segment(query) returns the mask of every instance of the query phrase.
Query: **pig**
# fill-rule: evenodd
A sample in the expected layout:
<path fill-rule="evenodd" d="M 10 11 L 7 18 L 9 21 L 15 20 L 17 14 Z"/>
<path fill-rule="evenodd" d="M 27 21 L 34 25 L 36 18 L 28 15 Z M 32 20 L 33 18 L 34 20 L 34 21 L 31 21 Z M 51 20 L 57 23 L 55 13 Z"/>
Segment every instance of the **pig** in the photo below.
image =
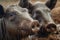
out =
<path fill-rule="evenodd" d="M 42 36 L 45 36 L 45 37 L 51 34 L 51 33 L 55 33 L 56 30 L 57 30 L 56 28 L 58 27 L 56 25 L 51 16 L 51 11 L 55 7 L 57 0 L 47 0 L 47 2 L 46 3 L 42 3 L 42 2 L 31 3 L 28 0 L 25 0 L 25 1 L 24 0 L 21 0 L 21 2 L 19 3 L 19 6 L 21 6 L 22 8 L 27 8 L 29 11 L 30 14 L 30 13 L 32 18 L 36 20 L 38 20 L 41 26 L 40 31 L 38 33 L 39 38 L 41 36 L 42 37 Z M 25 4 L 25 3 L 27 3 Z M 29 8 L 31 8 L 29 9 Z M 43 33 L 45 33 L 43 34 Z M 22 6 L 21 5 L 22 5 Z M 32 11 L 31 11 L 32 10 Z M 43 26 L 44 25 L 44 26 Z M 46 33 L 47 33 L 47 34 Z M 40 35 L 41 34 L 41 35 Z M 45 35 L 46 34 L 46 35 Z"/>
<path fill-rule="evenodd" d="M 23 8 L 27 8 L 29 10 L 29 14 L 30 13 L 32 18 L 38 20 L 41 25 L 45 25 L 46 23 L 46 25 L 53 24 L 55 25 L 55 23 L 52 18 L 51 15 L 51 10 L 55 7 L 57 0 L 47 0 L 47 2 L 46 3 L 40 2 L 38 2 L 32 3 L 27 0 L 23 1 L 25 0 L 20 0 L 19 6 L 21 6 Z"/>
<path fill-rule="evenodd" d="M 27 0 L 23 1 L 25 0 L 20 0 L 19 6 L 21 6 L 23 8 L 27 8 L 29 10 L 29 14 L 30 13 L 32 18 L 35 19 L 36 19 L 40 22 L 44 24 L 45 23 L 46 24 L 50 24 L 51 23 L 55 24 L 52 18 L 51 17 L 51 12 L 50 11 L 55 7 L 57 0 L 47 0 L 47 2 L 46 3 L 38 2 L 32 3 Z"/>
<path fill-rule="evenodd" d="M 29 36 L 30 35 L 37 33 L 39 29 L 40 25 L 38 20 L 34 20 L 33 17 L 32 19 L 28 12 L 28 9 L 20 7 L 20 6 L 15 5 L 11 5 L 7 7 L 6 11 L 7 12 L 1 11 L 4 12 L 4 17 L 2 16 L 3 17 L 1 21 L 1 26 L 2 28 L 1 29 L 3 33 L 1 34 L 4 35 L 2 39 L 5 40 L 20 40 Z M 2 5 L 2 7 L 3 7 L 3 6 Z"/>

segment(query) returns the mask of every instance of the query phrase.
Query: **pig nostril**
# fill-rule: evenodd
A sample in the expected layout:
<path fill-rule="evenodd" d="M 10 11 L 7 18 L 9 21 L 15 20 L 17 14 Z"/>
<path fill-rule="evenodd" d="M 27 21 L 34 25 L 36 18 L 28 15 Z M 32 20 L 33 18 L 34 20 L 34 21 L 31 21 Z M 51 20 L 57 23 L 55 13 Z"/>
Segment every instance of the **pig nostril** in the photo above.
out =
<path fill-rule="evenodd" d="M 37 24 L 37 28 L 38 27 L 41 25 Z"/>
<path fill-rule="evenodd" d="M 52 28 L 56 29 L 56 25 L 54 24 L 50 24 L 46 27 L 50 29 L 51 28 Z"/>
<path fill-rule="evenodd" d="M 34 25 L 32 25 L 32 28 L 34 28 Z"/>

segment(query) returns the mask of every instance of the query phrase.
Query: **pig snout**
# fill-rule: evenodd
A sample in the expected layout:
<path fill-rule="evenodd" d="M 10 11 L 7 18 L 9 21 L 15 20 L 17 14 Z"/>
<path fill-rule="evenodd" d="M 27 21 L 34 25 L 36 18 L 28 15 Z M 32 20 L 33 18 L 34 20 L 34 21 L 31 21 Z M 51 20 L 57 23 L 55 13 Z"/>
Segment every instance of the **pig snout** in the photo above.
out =
<path fill-rule="evenodd" d="M 40 27 L 40 25 L 39 21 L 35 20 L 32 21 L 28 20 L 26 22 L 26 20 L 22 22 L 20 26 L 21 26 L 20 29 L 22 29 L 25 33 L 26 31 L 26 34 L 29 33 L 31 35 L 35 34 L 39 31 Z M 23 33 L 23 32 L 22 31 L 22 33 Z M 24 34 L 24 35 L 25 35 L 25 34 Z"/>
<path fill-rule="evenodd" d="M 36 20 L 34 20 L 31 25 L 32 29 L 33 34 L 34 33 L 37 33 L 39 31 L 40 27 L 40 25 L 38 21 Z"/>
<path fill-rule="evenodd" d="M 55 24 L 51 23 L 50 23 L 46 26 L 47 30 L 48 31 L 54 33 L 56 33 L 57 27 Z"/>
<path fill-rule="evenodd" d="M 41 26 L 39 31 L 37 35 L 37 36 L 42 37 L 46 37 L 51 34 L 56 34 L 57 32 L 56 25 L 52 23 L 49 24 L 45 25 L 43 25 Z"/>

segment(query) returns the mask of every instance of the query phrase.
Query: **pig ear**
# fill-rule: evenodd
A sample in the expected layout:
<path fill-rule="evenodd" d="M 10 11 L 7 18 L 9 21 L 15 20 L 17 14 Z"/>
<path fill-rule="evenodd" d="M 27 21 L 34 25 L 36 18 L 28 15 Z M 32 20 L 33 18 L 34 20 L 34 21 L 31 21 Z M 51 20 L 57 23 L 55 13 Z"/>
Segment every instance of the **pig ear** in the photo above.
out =
<path fill-rule="evenodd" d="M 1 4 L 0 6 L 0 18 L 1 18 L 5 15 L 3 6 Z"/>
<path fill-rule="evenodd" d="M 57 2 L 57 0 L 47 0 L 46 5 L 46 6 L 52 10 L 55 6 Z"/>
<path fill-rule="evenodd" d="M 30 0 L 20 0 L 19 5 L 20 6 L 24 8 L 27 8 L 29 3 L 28 1 Z"/>

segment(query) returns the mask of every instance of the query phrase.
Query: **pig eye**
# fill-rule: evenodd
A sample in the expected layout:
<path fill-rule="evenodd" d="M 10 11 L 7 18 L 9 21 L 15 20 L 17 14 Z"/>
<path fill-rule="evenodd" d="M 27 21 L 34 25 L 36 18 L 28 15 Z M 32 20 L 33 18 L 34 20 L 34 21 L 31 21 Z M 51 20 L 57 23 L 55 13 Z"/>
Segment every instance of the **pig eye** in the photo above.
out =
<path fill-rule="evenodd" d="M 39 14 L 41 13 L 38 9 L 38 11 L 35 12 Z"/>
<path fill-rule="evenodd" d="M 14 16 L 12 13 L 10 16 Z"/>
<path fill-rule="evenodd" d="M 15 14 L 13 13 L 9 15 L 9 19 L 10 21 L 14 21 L 15 17 Z"/>
<path fill-rule="evenodd" d="M 16 12 L 13 12 L 9 15 L 12 16 L 16 15 Z"/>

